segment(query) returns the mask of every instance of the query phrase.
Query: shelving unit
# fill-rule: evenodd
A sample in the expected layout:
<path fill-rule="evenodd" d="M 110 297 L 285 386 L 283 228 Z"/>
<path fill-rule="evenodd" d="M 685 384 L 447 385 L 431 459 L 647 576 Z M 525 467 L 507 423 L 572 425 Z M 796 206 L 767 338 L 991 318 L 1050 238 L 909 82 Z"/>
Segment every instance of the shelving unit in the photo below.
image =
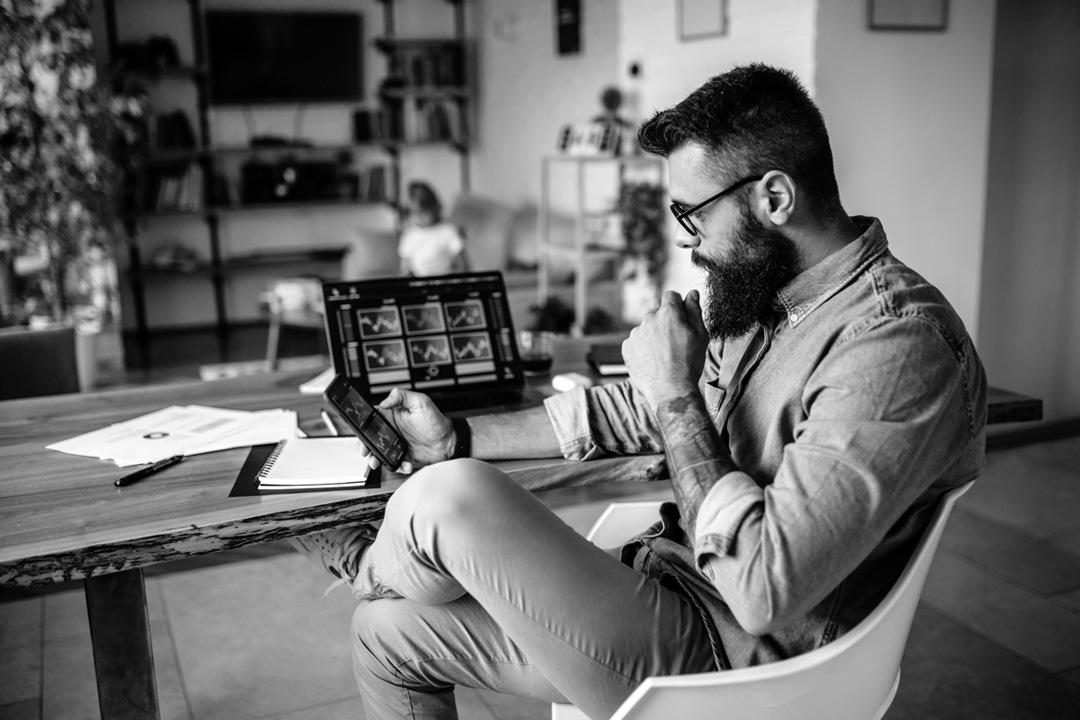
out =
<path fill-rule="evenodd" d="M 458 158 L 461 190 L 469 189 L 467 112 L 470 98 L 464 0 L 444 0 L 454 13 L 452 38 L 397 37 L 395 31 L 394 0 L 373 0 L 364 7 L 382 13 L 382 34 L 370 41 L 386 61 L 386 72 L 374 95 L 377 106 L 372 137 L 361 141 L 317 143 L 283 141 L 270 144 L 215 144 L 212 136 L 209 59 L 207 53 L 203 0 L 174 0 L 186 4 L 189 28 L 161 28 L 184 36 L 184 64 L 164 68 L 147 79 L 150 83 L 190 83 L 194 90 L 191 114 L 194 147 L 156 147 L 138 159 L 137 181 L 121 212 L 129 238 L 127 282 L 136 352 L 127 356 L 130 366 L 148 367 L 152 340 L 168 329 L 152 320 L 149 305 L 157 308 L 160 317 L 162 293 L 192 297 L 210 290 L 214 326 L 222 359 L 227 359 L 228 335 L 240 322 L 228 305 L 240 290 L 233 284 L 241 273 L 250 276 L 312 272 L 328 279 L 339 277 L 349 246 L 325 242 L 299 249 L 279 247 L 279 242 L 243 255 L 226 246 L 231 221 L 279 212 L 320 214 L 380 207 L 396 210 L 403 191 L 402 156 L 416 147 L 439 145 L 451 148 Z M 298 165 L 311 160 L 350 162 L 360 153 L 381 155 L 385 160 L 354 174 L 339 176 L 340 197 L 309 197 L 295 187 L 283 200 L 245 191 L 243 172 L 259 172 L 259 160 L 271 165 L 283 158 Z M 159 222 L 198 223 L 205 229 L 205 246 L 199 246 L 197 263 L 162 267 L 151 262 L 145 240 L 147 224 Z M 122 40 L 138 42 L 148 38 L 120 37 L 116 7 L 139 0 L 104 0 L 104 11 L 109 58 L 118 59 Z M 303 0 L 296 0 L 295 10 L 306 11 Z M 192 315 L 208 312 L 205 301 Z M 162 289 L 162 282 L 184 285 Z M 357 108 L 343 107 L 341 113 L 351 113 Z"/>
<path fill-rule="evenodd" d="M 595 283 L 590 279 L 591 265 L 598 261 L 617 262 L 623 255 L 617 200 L 622 183 L 632 178 L 646 178 L 653 182 L 663 183 L 663 161 L 654 157 L 641 155 L 625 156 L 559 155 L 543 158 L 541 168 L 541 191 L 538 224 L 538 268 L 537 301 L 542 305 L 553 291 L 552 268 L 553 260 L 563 258 L 572 262 L 573 286 L 574 334 L 581 335 L 587 314 L 591 286 L 596 290 Z M 555 242 L 553 217 L 567 213 L 573 220 L 572 244 Z M 571 197 L 557 209 L 553 191 L 553 176 L 560 168 L 573 178 L 559 185 L 565 188 L 569 184 Z M 605 170 L 608 177 L 598 179 L 589 177 L 590 169 Z M 599 203 L 590 201 L 590 195 L 606 195 Z"/>
<path fill-rule="evenodd" d="M 395 0 L 378 0 L 384 7 L 384 25 L 383 36 L 375 40 L 375 46 L 386 58 L 387 72 L 378 92 L 380 107 L 377 135 L 396 162 L 400 161 L 400 153 L 411 146 L 446 143 L 456 151 L 459 161 L 461 191 L 467 191 L 470 186 L 468 157 L 469 143 L 469 53 L 465 35 L 465 13 L 464 0 L 443 0 L 454 8 L 454 29 L 452 38 L 401 37 L 397 35 L 394 11 Z M 400 182 L 403 176 L 399 171 L 397 175 Z"/>
<path fill-rule="evenodd" d="M 145 368 L 149 351 L 150 331 L 147 320 L 147 283 L 149 279 L 179 272 L 144 267 L 137 222 L 146 216 L 147 182 L 152 176 L 161 184 L 165 167 L 197 167 L 202 174 L 212 169 L 209 155 L 196 150 L 210 146 L 209 127 L 206 117 L 208 109 L 205 49 L 201 32 L 202 7 L 200 0 L 188 0 L 190 24 L 193 29 L 193 64 L 163 67 L 152 74 L 144 68 L 126 69 L 130 73 L 140 75 L 148 85 L 172 81 L 190 82 L 196 87 L 198 130 L 193 130 L 196 148 L 162 149 L 142 158 L 136 158 L 138 172 L 124 180 L 128 186 L 120 208 L 128 238 L 128 277 L 132 294 L 139 358 L 134 364 Z M 220 343 L 225 326 L 223 278 L 213 269 L 220 264 L 220 248 L 216 217 L 201 213 L 205 206 L 205 188 L 192 185 L 185 189 L 191 200 L 181 210 L 178 203 L 171 209 L 160 214 L 164 216 L 190 216 L 204 218 L 208 226 L 210 262 L 206 267 L 189 268 L 189 275 L 208 279 L 212 288 Z M 104 4 L 108 52 L 111 62 L 116 63 L 120 57 L 121 40 L 119 36 L 116 0 L 106 0 Z"/>

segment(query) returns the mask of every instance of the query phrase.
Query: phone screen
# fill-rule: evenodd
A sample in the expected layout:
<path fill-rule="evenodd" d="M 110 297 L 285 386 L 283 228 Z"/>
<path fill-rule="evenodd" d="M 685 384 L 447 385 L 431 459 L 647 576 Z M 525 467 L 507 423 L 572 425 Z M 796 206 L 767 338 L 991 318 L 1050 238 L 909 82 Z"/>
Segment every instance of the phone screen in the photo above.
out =
<path fill-rule="evenodd" d="M 339 376 L 326 390 L 325 396 L 353 430 L 390 470 L 394 470 L 400 465 L 405 453 L 405 444 L 399 433 L 370 403 L 345 380 Z"/>

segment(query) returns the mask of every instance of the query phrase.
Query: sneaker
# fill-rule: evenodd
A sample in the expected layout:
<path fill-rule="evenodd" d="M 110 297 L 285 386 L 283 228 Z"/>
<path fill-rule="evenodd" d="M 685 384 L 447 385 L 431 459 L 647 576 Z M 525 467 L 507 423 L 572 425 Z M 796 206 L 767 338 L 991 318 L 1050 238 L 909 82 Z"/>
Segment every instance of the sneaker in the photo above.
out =
<path fill-rule="evenodd" d="M 302 555 L 328 571 L 342 582 L 351 585 L 358 574 L 360 561 L 365 551 L 375 539 L 381 521 L 366 523 L 289 538 L 290 544 Z M 331 588 L 341 583 L 335 583 Z"/>

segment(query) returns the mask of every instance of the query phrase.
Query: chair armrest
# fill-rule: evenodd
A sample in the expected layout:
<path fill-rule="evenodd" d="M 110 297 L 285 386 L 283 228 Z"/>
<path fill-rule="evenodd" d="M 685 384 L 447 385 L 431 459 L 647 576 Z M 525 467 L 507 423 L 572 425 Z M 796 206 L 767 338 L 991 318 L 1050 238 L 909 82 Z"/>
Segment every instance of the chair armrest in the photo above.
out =
<path fill-rule="evenodd" d="M 621 546 L 626 540 L 643 531 L 659 519 L 660 501 L 612 502 L 597 520 L 586 537 L 600 548 L 609 548 Z"/>

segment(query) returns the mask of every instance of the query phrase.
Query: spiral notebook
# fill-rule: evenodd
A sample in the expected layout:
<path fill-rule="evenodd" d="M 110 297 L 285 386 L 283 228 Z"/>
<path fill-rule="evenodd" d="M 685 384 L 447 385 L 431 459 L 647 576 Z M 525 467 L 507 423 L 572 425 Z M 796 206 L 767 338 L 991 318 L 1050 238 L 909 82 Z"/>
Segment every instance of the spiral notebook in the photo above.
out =
<path fill-rule="evenodd" d="M 290 438 L 282 440 L 274 447 L 256 477 L 256 485 L 261 488 L 272 489 L 344 489 L 364 486 L 371 471 L 366 458 L 361 456 L 356 436 L 335 438 Z"/>

